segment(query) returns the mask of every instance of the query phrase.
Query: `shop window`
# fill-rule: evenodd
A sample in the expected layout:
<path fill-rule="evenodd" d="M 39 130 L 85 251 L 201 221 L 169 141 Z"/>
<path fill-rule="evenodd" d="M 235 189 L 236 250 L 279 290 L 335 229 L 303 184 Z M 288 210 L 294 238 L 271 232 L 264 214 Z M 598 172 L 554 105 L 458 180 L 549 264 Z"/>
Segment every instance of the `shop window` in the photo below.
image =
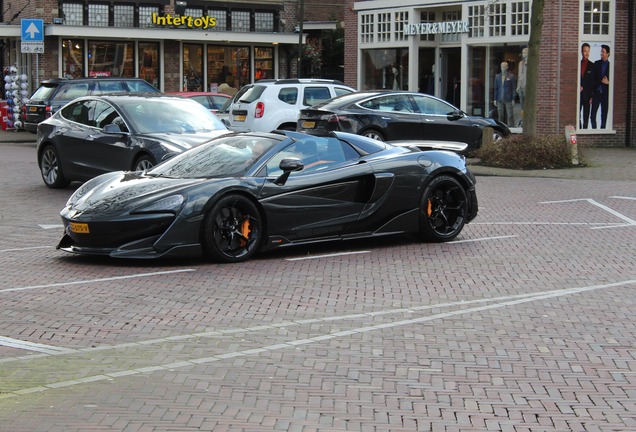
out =
<path fill-rule="evenodd" d="M 479 6 L 469 6 L 468 11 L 469 35 L 470 38 L 485 37 L 485 8 L 484 4 Z"/>
<path fill-rule="evenodd" d="M 360 39 L 361 43 L 374 43 L 374 14 L 362 14 L 360 24 Z"/>
<path fill-rule="evenodd" d="M 408 49 L 402 48 L 394 49 L 377 49 L 361 50 L 362 56 L 361 81 L 360 90 L 379 89 L 386 89 L 399 90 L 408 88 Z"/>
<path fill-rule="evenodd" d="M 442 14 L 442 22 L 457 21 L 461 20 L 461 10 L 452 10 L 450 11 L 444 11 Z M 441 42 L 460 42 L 460 33 L 450 33 L 448 34 L 441 34 Z"/>
<path fill-rule="evenodd" d="M 64 3 L 62 6 L 62 10 L 64 17 L 64 24 L 71 26 L 83 26 L 83 5 L 75 3 Z"/>
<path fill-rule="evenodd" d="M 134 6 L 130 5 L 114 5 L 114 26 L 118 28 L 125 28 L 134 27 Z"/>
<path fill-rule="evenodd" d="M 160 11 L 159 7 L 149 6 L 139 6 L 139 28 L 145 28 L 154 27 L 155 25 L 153 24 L 152 17 L 153 13 L 158 15 Z"/>
<path fill-rule="evenodd" d="M 196 44 L 183 44 L 183 91 L 203 91 L 203 49 L 202 45 Z"/>
<path fill-rule="evenodd" d="M 390 41 L 391 35 L 391 13 L 379 13 L 378 16 L 377 30 L 378 42 L 386 42 Z"/>
<path fill-rule="evenodd" d="M 208 16 L 216 19 L 216 25 L 213 29 L 219 31 L 223 31 L 227 30 L 227 20 L 226 11 L 224 10 L 208 10 Z"/>
<path fill-rule="evenodd" d="M 92 27 L 108 27 L 109 23 L 109 14 L 108 5 L 102 4 L 92 4 L 92 3 L 88 5 L 88 25 Z"/>
<path fill-rule="evenodd" d="M 209 83 L 208 90 L 234 95 L 243 85 L 251 82 L 250 58 L 249 54 L 250 50 L 248 47 L 237 47 L 217 46 L 207 45 L 207 67 Z M 258 66 L 259 61 L 264 61 L 268 51 L 273 53 L 273 49 L 258 48 L 255 54 L 263 57 L 259 60 L 255 61 Z M 273 75 L 267 77 L 272 79 Z"/>
<path fill-rule="evenodd" d="M 133 59 L 133 43 L 129 42 L 125 43 L 100 41 L 89 41 L 88 62 L 88 77 L 107 77 L 111 76 L 134 77 L 135 75 Z"/>
<path fill-rule="evenodd" d="M 231 23 L 232 31 L 241 32 L 250 32 L 250 11 L 231 11 Z"/>
<path fill-rule="evenodd" d="M 274 14 L 270 12 L 255 12 L 255 32 L 274 32 Z"/>
<path fill-rule="evenodd" d="M 588 1 L 590 0 L 584 2 L 583 21 L 583 33 L 586 35 L 610 35 L 610 0 L 600 0 Z"/>
<path fill-rule="evenodd" d="M 401 41 L 406 40 L 407 36 L 404 33 L 404 27 L 408 22 L 408 11 L 403 11 L 401 12 L 395 12 L 394 16 L 395 18 L 395 31 L 394 33 L 395 41 Z"/>
<path fill-rule="evenodd" d="M 495 3 L 488 6 L 489 18 L 489 37 L 502 36 L 506 36 L 506 4 Z"/>
<path fill-rule="evenodd" d="M 431 23 L 435 22 L 436 18 L 435 16 L 435 12 L 429 11 L 423 11 L 425 12 L 421 12 L 420 21 L 422 23 Z M 435 35 L 433 34 L 422 34 L 424 35 L 420 35 L 420 40 L 423 41 L 434 41 L 435 39 Z"/>
<path fill-rule="evenodd" d="M 513 36 L 524 35 L 529 35 L 530 31 L 530 18 L 531 14 L 530 9 L 530 1 L 523 1 L 521 2 L 513 2 L 511 5 L 511 33 Z"/>
<path fill-rule="evenodd" d="M 255 80 L 274 78 L 273 69 L 273 48 L 255 48 Z"/>
<path fill-rule="evenodd" d="M 63 76 L 67 78 L 75 78 L 84 77 L 84 41 L 77 39 L 66 39 L 62 41 L 62 64 Z"/>
<path fill-rule="evenodd" d="M 159 43 L 139 42 L 139 77 L 145 80 L 157 88 L 160 86 L 159 75 Z"/>

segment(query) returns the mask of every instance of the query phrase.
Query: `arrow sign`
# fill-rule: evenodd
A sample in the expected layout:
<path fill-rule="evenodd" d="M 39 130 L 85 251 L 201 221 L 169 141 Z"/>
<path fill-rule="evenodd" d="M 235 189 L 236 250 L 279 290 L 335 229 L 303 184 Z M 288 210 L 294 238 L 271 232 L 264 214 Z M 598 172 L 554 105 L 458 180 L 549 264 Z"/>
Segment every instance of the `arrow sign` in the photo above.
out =
<path fill-rule="evenodd" d="M 42 19 L 21 19 L 21 42 L 44 42 L 44 25 Z"/>

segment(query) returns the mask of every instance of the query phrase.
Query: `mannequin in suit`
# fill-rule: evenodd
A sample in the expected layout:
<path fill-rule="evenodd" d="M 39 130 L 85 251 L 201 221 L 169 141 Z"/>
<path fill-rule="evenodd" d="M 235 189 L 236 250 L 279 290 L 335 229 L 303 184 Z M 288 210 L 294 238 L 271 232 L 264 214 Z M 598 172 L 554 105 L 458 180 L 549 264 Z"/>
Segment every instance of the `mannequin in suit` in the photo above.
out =
<path fill-rule="evenodd" d="M 590 47 L 589 43 L 583 43 L 581 50 L 582 60 L 581 58 L 580 81 L 580 117 L 579 127 L 587 130 L 590 117 L 590 112 L 595 83 L 595 75 L 593 62 L 589 61 Z"/>
<path fill-rule="evenodd" d="M 592 98 L 591 119 L 591 124 L 593 129 L 596 129 L 597 125 L 597 114 L 600 106 L 601 112 L 601 124 L 600 126 L 603 130 L 606 126 L 609 106 L 609 87 L 610 65 L 609 59 L 610 51 L 610 47 L 607 45 L 601 45 L 601 59 L 596 61 L 594 64 L 595 78 L 595 83 L 594 93 Z"/>
<path fill-rule="evenodd" d="M 513 110 L 514 98 L 516 87 L 516 80 L 514 75 L 508 71 L 508 62 L 502 62 L 500 66 L 501 72 L 496 75 L 494 83 L 494 104 L 498 110 L 498 120 L 505 123 L 507 118 L 507 125 L 514 126 L 514 114 Z"/>
<path fill-rule="evenodd" d="M 528 48 L 522 48 L 522 59 L 519 63 L 518 68 L 518 73 L 517 86 L 516 90 L 519 97 L 519 101 L 521 105 L 521 109 L 523 110 L 525 97 L 526 79 L 527 62 L 528 54 Z"/>

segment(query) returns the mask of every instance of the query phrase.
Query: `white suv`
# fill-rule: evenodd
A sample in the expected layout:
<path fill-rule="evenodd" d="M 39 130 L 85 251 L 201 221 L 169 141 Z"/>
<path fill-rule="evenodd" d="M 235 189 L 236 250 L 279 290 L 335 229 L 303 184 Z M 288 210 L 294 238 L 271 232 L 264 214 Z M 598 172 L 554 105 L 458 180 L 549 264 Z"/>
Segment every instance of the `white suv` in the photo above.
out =
<path fill-rule="evenodd" d="M 316 79 L 280 79 L 276 80 L 260 80 L 253 84 L 243 86 L 233 99 L 227 120 L 230 128 L 235 131 L 252 131 L 269 132 L 275 130 L 295 130 L 300 110 L 336 96 L 355 92 L 356 90 L 336 80 Z"/>

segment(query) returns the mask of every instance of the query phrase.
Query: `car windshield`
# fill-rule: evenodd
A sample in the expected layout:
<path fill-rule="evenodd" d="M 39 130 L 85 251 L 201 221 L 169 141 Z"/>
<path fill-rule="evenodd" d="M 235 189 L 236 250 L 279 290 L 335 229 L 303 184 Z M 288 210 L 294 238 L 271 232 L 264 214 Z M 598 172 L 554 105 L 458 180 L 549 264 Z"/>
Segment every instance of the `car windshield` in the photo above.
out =
<path fill-rule="evenodd" d="M 214 178 L 239 177 L 245 174 L 248 168 L 252 166 L 261 155 L 278 143 L 280 139 L 248 135 L 239 135 L 237 136 L 225 136 L 176 156 L 148 172 L 147 175 L 178 178 Z"/>
<path fill-rule="evenodd" d="M 175 98 L 166 99 L 158 98 L 148 98 L 146 99 L 134 99 L 122 101 L 119 105 L 126 116 L 131 122 L 134 129 L 140 133 L 193 133 L 226 129 L 222 122 L 208 110 L 200 104 L 192 100 Z"/>
<path fill-rule="evenodd" d="M 45 101 L 49 100 L 54 93 L 57 88 L 57 85 L 43 85 L 38 88 L 30 98 L 31 101 Z"/>

